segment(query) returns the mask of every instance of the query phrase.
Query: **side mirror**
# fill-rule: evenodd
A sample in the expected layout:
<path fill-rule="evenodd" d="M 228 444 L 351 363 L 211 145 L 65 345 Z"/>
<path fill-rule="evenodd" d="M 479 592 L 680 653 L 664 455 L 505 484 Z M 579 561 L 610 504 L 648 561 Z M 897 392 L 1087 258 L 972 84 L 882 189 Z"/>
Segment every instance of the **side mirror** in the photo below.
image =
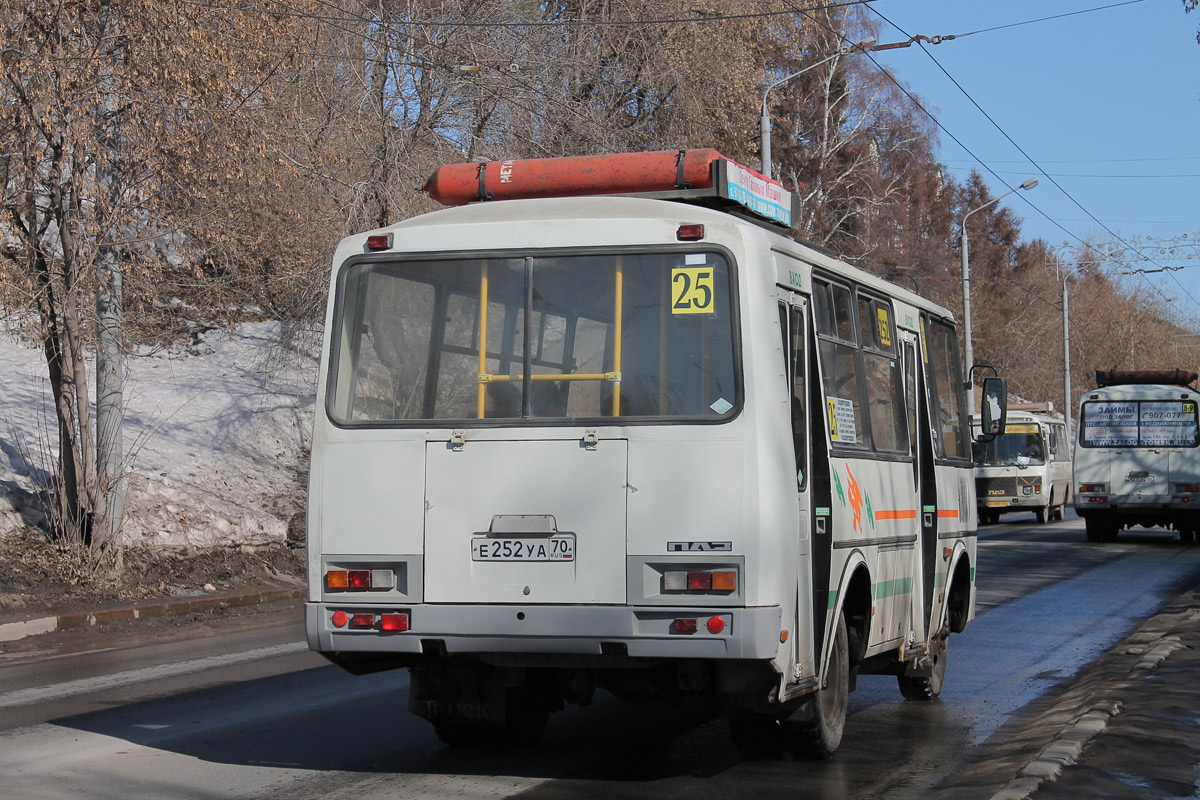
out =
<path fill-rule="evenodd" d="M 1007 407 L 1007 390 L 1006 379 L 997 377 L 984 378 L 981 403 L 980 426 L 983 440 L 986 441 L 1004 433 L 1006 425 Z"/>

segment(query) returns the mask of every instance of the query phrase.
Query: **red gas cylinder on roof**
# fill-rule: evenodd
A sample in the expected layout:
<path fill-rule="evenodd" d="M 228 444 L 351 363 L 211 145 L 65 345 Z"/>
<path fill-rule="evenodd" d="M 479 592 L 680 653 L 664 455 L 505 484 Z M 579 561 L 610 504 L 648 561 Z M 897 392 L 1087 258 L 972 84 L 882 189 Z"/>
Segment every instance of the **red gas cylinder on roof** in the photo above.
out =
<path fill-rule="evenodd" d="M 535 198 L 667 191 L 682 188 L 711 188 L 713 184 L 713 163 L 724 158 L 716 149 L 690 149 L 586 156 L 452 164 L 439 167 L 420 188 L 443 205 L 461 205 L 480 200 Z"/>

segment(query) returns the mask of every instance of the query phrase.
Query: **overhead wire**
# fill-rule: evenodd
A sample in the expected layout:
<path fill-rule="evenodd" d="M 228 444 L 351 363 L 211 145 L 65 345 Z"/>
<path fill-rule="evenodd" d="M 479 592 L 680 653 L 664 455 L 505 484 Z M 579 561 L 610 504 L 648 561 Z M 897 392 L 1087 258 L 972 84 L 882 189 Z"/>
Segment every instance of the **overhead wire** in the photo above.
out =
<path fill-rule="evenodd" d="M 1139 250 L 1113 231 L 1085 207 L 1047 172 L 1021 147 L 944 67 L 922 42 L 918 42 L 922 50 L 989 122 L 1044 176 L 1067 198 L 1113 238 L 1138 254 L 1144 256 Z M 918 107 L 932 118 L 938 126 L 942 130 L 998 180 L 1004 183 L 997 172 L 980 159 L 956 137 L 952 134 L 926 109 L 918 103 Z M 1022 193 L 1021 199 L 1049 221 L 1077 242 L 1083 243 L 1082 239 L 1043 211 Z M 872 5 L 869 10 L 905 36 L 910 35 Z M 1183 293 L 1200 309 L 1200 303 L 1173 274 L 1173 279 Z M 1147 278 L 1139 272 L 1150 287 L 1170 305 L 1173 301 Z M 916 102 L 912 95 L 901 87 L 905 94 Z M 1146 259 L 1160 267 L 1164 266 L 1151 259 Z M 871 58 L 872 62 L 883 69 L 875 59 Z M 1121 3 L 1106 8 L 1131 4 Z M 896 81 L 885 69 L 884 71 L 891 79 Z M 1099 8 L 1089 10 L 1103 10 Z"/>

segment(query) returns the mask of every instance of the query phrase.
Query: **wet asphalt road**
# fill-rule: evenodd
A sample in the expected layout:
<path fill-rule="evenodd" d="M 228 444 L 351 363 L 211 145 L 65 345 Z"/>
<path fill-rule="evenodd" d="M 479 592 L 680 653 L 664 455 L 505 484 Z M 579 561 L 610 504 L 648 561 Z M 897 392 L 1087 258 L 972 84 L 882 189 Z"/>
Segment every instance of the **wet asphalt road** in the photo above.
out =
<path fill-rule="evenodd" d="M 7 798 L 247 798 L 404 797 L 655 798 L 694 797 L 917 798 L 927 793 L 1035 698 L 1070 677 L 1175 592 L 1200 577 L 1200 546 L 1182 547 L 1174 535 L 1160 531 L 1126 532 L 1115 544 L 1088 544 L 1078 519 L 1038 526 L 1029 514 L 981 529 L 977 619 L 964 634 L 952 637 L 948 675 L 941 701 L 930 704 L 905 703 L 892 677 L 864 676 L 852 697 L 846 737 L 831 762 L 746 762 L 734 750 L 723 722 L 687 720 L 672 710 L 625 705 L 605 695 L 589 708 L 571 708 L 553 717 L 542 745 L 534 751 L 457 752 L 441 746 L 426 723 L 406 713 L 407 674 L 398 672 L 355 678 L 306 651 L 295 607 L 273 614 L 139 634 L 94 637 L 89 651 L 71 654 L 33 653 L 0 661 L 0 794 Z"/>

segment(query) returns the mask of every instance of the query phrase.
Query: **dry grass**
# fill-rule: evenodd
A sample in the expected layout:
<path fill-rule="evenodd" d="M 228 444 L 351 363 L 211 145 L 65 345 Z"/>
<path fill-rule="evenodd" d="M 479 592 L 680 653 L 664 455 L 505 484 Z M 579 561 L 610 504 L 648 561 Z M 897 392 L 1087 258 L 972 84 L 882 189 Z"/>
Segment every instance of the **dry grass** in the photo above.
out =
<path fill-rule="evenodd" d="M 252 552 L 227 549 L 183 553 L 131 548 L 124 552 L 124 570 L 119 573 L 90 565 L 85 547 L 52 542 L 41 530 L 29 528 L 0 540 L 0 612 L 11 611 L 89 608 L 121 600 L 167 597 L 179 594 L 228 589 L 269 582 L 281 575 L 304 577 L 305 553 L 303 548 L 280 547 Z"/>

